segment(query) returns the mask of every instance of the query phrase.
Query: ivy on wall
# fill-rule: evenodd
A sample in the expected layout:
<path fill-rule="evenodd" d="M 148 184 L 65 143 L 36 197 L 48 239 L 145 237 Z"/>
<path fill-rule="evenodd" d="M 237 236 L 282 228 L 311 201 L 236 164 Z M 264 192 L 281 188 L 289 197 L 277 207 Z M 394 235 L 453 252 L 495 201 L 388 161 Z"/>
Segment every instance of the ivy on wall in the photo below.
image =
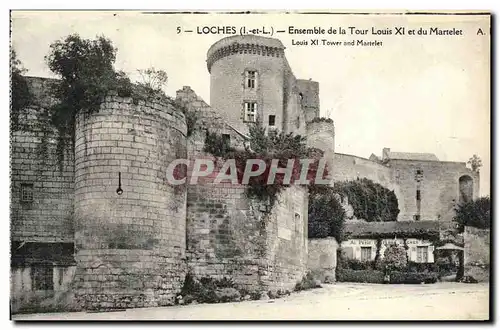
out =
<path fill-rule="evenodd" d="M 245 168 L 248 160 L 255 159 L 263 160 L 266 166 L 266 170 L 259 176 L 251 177 L 245 191 L 248 197 L 268 202 L 271 209 L 281 193 L 299 179 L 302 168 L 299 159 L 315 159 L 314 163 L 309 165 L 307 174 L 307 178 L 310 182 L 315 180 L 319 164 L 319 160 L 322 156 L 322 152 L 317 149 L 307 147 L 305 137 L 291 133 L 285 133 L 272 130 L 267 135 L 265 129 L 260 123 L 249 127 L 249 137 L 244 149 L 240 150 L 230 147 L 223 138 L 221 134 L 213 132 L 207 132 L 204 148 L 204 151 L 218 157 L 225 159 L 234 159 L 236 164 L 238 180 L 241 184 Z M 289 160 L 294 160 L 294 165 L 290 182 L 284 182 L 284 174 L 276 174 L 275 180 L 268 184 L 268 179 L 273 158 L 278 160 L 278 167 L 285 168 Z M 327 174 L 328 168 L 323 174 L 323 179 Z M 257 169 L 256 164 L 253 170 Z"/>
<path fill-rule="evenodd" d="M 34 103 L 34 96 L 31 92 L 26 79 L 23 75 L 26 70 L 22 66 L 22 64 L 18 58 L 14 49 L 12 49 L 10 54 L 11 72 L 11 109 L 10 116 L 11 132 L 19 129 L 19 113 Z"/>
<path fill-rule="evenodd" d="M 362 219 L 369 222 L 396 221 L 399 211 L 397 198 L 394 192 L 366 178 L 342 182 L 335 182 L 334 186 L 334 190 L 340 195 L 348 198 L 349 204 L 353 207 L 354 215 L 357 219 Z"/>

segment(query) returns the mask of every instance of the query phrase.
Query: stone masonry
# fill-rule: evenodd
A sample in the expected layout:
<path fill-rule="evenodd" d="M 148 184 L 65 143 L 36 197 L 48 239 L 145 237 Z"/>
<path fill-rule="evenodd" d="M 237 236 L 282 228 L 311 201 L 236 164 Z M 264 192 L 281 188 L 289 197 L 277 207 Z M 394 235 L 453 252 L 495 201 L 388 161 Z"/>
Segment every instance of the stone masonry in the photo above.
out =
<path fill-rule="evenodd" d="M 185 240 L 186 192 L 185 187 L 175 187 L 166 183 L 166 165 L 175 159 L 186 157 L 186 126 L 184 116 L 171 105 L 139 101 L 137 105 L 131 99 L 108 96 L 97 114 L 80 114 L 77 118 L 75 152 L 75 237 L 77 268 L 75 283 L 76 294 L 81 306 L 87 309 L 145 307 L 172 304 L 176 294 L 182 285 L 183 263 L 185 256 Z M 116 190 L 120 188 L 124 191 L 120 194 Z"/>

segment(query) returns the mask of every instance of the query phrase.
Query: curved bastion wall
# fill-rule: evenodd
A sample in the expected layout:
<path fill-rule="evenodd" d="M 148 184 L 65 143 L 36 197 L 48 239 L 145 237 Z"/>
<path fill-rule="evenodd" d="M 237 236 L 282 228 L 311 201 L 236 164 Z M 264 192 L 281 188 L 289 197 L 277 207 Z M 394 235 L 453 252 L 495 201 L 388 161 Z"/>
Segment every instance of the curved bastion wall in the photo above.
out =
<path fill-rule="evenodd" d="M 166 169 L 169 163 L 177 158 L 186 158 L 186 125 L 184 115 L 169 104 L 139 102 L 135 104 L 131 98 L 107 96 L 98 112 L 90 114 L 79 114 L 76 121 L 75 166 L 75 239 L 77 267 L 75 282 L 75 293 L 77 304 L 86 309 L 108 309 L 158 306 L 171 304 L 182 284 L 185 271 L 185 242 L 186 190 L 184 186 L 171 186 L 166 179 Z M 120 186 L 122 193 L 116 192 Z"/>

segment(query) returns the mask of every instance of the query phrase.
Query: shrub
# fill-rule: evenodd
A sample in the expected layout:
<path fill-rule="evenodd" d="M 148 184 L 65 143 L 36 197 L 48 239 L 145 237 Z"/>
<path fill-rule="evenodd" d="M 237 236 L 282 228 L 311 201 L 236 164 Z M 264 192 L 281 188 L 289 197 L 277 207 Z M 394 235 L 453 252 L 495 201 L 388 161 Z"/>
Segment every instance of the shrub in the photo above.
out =
<path fill-rule="evenodd" d="M 334 121 L 330 118 L 321 117 L 317 117 L 315 118 L 310 122 L 313 123 L 320 122 L 333 123 Z"/>
<path fill-rule="evenodd" d="M 418 263 L 409 261 L 407 265 L 407 270 L 408 272 L 419 273 L 424 273 L 435 272 L 435 273 L 439 272 L 439 268 L 438 264 L 434 263 Z"/>
<path fill-rule="evenodd" d="M 362 261 L 355 259 L 346 259 L 343 265 L 345 269 L 358 270 L 371 270 L 375 269 L 375 261 Z"/>
<path fill-rule="evenodd" d="M 377 270 L 360 270 L 342 269 L 338 269 L 336 276 L 338 282 L 345 282 L 368 283 L 380 283 L 378 284 L 384 283 L 384 272 Z"/>
<path fill-rule="evenodd" d="M 240 301 L 241 297 L 240 293 L 237 289 L 233 288 L 227 287 L 226 288 L 218 289 L 215 292 L 216 302 L 227 302 Z"/>
<path fill-rule="evenodd" d="M 421 273 L 415 272 L 404 272 L 394 271 L 390 273 L 390 279 L 389 283 L 394 284 L 411 284 L 432 283 L 436 283 L 439 277 L 438 273 L 432 272 Z"/>
<path fill-rule="evenodd" d="M 197 280 L 189 273 L 186 276 L 183 287 L 181 290 L 180 294 L 184 303 L 189 303 L 195 301 L 201 303 L 213 303 L 235 301 L 239 301 L 242 295 L 235 287 L 234 281 L 225 277 L 219 280 L 209 277 L 203 277 Z"/>
<path fill-rule="evenodd" d="M 321 287 L 320 282 L 319 280 L 315 279 L 312 273 L 308 272 L 302 279 L 301 281 L 297 282 L 296 286 L 295 287 L 295 291 L 299 291 L 306 290 L 314 288 L 319 288 Z"/>
<path fill-rule="evenodd" d="M 407 266 L 407 256 L 406 249 L 402 246 L 395 244 L 390 244 L 384 252 L 384 257 L 382 262 L 383 268 L 387 271 L 400 270 L 404 270 Z"/>

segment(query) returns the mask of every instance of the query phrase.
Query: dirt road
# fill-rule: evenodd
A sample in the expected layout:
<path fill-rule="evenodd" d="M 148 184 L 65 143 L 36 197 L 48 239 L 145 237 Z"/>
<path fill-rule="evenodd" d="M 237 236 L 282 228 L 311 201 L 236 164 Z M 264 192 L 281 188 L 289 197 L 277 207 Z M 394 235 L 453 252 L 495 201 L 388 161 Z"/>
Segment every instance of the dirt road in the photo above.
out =
<path fill-rule="evenodd" d="M 273 300 L 218 304 L 206 304 L 183 306 L 136 309 L 117 312 L 97 313 L 69 313 L 47 314 L 13 315 L 13 320 L 487 320 L 489 316 L 489 284 L 442 283 L 421 285 L 390 285 L 338 283 L 331 285 L 326 285 L 322 288 L 293 294 L 287 297 Z"/>

